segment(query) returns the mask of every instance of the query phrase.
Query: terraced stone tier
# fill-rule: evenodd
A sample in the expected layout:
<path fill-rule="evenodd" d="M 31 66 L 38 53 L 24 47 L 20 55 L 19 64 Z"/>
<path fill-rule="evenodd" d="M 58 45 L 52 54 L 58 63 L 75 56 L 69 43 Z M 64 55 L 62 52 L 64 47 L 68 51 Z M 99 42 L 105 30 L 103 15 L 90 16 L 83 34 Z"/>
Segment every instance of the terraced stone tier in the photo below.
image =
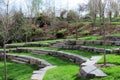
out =
<path fill-rule="evenodd" d="M 86 42 L 83 42 L 83 41 L 81 42 L 80 41 L 77 41 L 77 44 L 75 44 L 75 41 L 70 41 L 66 43 L 66 42 L 57 43 L 57 44 L 55 44 L 52 46 L 50 46 L 55 48 L 61 48 L 61 49 L 73 49 L 73 50 L 83 50 L 83 51 L 92 52 L 92 53 L 104 53 L 104 50 L 105 50 L 105 51 L 107 54 L 116 53 L 116 54 L 120 54 L 120 48 L 117 48 L 117 49 L 104 49 L 104 48 L 96 48 L 96 47 L 91 47 L 91 46 L 82 46 L 82 45 L 80 45 L 80 44 L 84 44 L 85 45 L 86 44 Z M 93 42 L 94 45 L 94 41 L 87 41 L 87 44 L 92 44 L 92 42 Z M 97 43 L 99 43 L 100 44 L 101 42 L 97 41 Z M 120 44 L 120 41 L 118 43 L 116 42 L 117 44 L 119 43 Z M 111 44 L 111 45 L 113 45 Z M 96 41 L 95 41 L 96 42 Z M 70 42 L 71 42 L 71 43 Z M 70 44 L 69 44 L 70 43 Z M 74 43 L 74 44 L 73 43 Z M 79 45 L 78 45 L 79 44 Z M 119 47 L 119 46 L 118 47 Z"/>
<path fill-rule="evenodd" d="M 19 45 L 15 45 L 7 44 L 6 46 L 7 48 L 11 48 L 24 47 L 32 47 L 30 46 L 35 47 L 49 47 L 50 45 L 51 44 L 46 44 L 34 43 L 25 43 L 27 44 Z"/>
<path fill-rule="evenodd" d="M 120 46 L 120 41 L 107 41 L 104 43 L 104 41 L 103 40 L 89 41 L 76 40 L 72 41 L 62 41 L 51 46 L 55 47 L 59 46 L 58 47 L 60 46 L 71 45 L 101 45 L 105 44 L 110 46 L 112 45 L 119 46 Z"/>
<path fill-rule="evenodd" d="M 82 64 L 82 63 L 87 61 L 87 58 L 83 57 L 79 55 L 68 53 L 59 51 L 49 50 L 38 50 L 23 48 L 18 48 L 17 47 L 16 52 L 27 52 L 32 54 L 37 54 L 42 55 L 40 54 L 44 55 L 48 55 L 55 56 L 60 58 L 65 59 L 78 64 Z M 34 52 L 35 52 L 36 53 L 34 53 Z"/>

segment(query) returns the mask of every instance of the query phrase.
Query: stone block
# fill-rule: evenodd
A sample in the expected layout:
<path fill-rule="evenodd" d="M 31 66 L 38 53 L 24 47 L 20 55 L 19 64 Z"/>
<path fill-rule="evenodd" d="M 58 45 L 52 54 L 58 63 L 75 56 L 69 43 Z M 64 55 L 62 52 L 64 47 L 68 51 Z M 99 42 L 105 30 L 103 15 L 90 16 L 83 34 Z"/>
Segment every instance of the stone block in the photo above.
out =
<path fill-rule="evenodd" d="M 101 45 L 102 45 L 102 41 L 101 40 L 97 40 L 92 42 L 94 43 L 92 44 Z"/>
<path fill-rule="evenodd" d="M 108 76 L 106 74 L 93 65 L 86 65 L 88 66 L 83 66 L 80 71 L 79 76 L 83 78 L 94 78 L 97 77 L 95 78 L 99 77 L 103 77 Z"/>
<path fill-rule="evenodd" d="M 77 40 L 76 43 L 76 45 L 84 45 L 85 42 L 83 41 Z"/>

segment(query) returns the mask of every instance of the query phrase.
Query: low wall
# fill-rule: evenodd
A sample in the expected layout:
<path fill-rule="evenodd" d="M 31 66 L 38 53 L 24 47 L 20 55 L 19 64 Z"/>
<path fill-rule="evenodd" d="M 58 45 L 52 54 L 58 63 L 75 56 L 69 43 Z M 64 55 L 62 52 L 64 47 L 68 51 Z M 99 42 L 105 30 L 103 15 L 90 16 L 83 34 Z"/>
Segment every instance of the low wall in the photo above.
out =
<path fill-rule="evenodd" d="M 57 43 L 51 46 L 51 47 L 65 49 L 79 50 L 81 50 L 94 53 L 104 53 L 104 48 L 99 48 L 88 46 L 84 46 L 82 45 L 86 45 L 90 44 L 88 45 L 92 44 L 91 45 L 95 43 L 96 44 L 101 45 L 99 44 L 104 44 L 100 41 L 65 41 L 63 42 Z M 120 54 L 120 49 L 118 45 L 118 48 L 116 49 L 105 49 L 105 51 L 108 55 L 109 54 L 113 53 Z M 120 40 L 118 43 L 116 41 L 116 44 L 120 45 L 119 44 Z M 113 43 L 111 42 L 109 43 L 112 45 L 114 42 Z"/>
<path fill-rule="evenodd" d="M 54 56 L 67 60 L 68 60 L 77 64 L 83 64 L 81 63 L 86 62 L 87 58 L 83 57 L 82 56 L 69 53 L 62 52 L 60 51 L 46 50 L 35 50 L 23 48 L 18 48 L 17 47 L 16 52 L 27 52 L 33 54 L 37 54 L 41 55 L 42 54 Z M 39 53 L 34 53 L 36 51 Z"/>
<path fill-rule="evenodd" d="M 78 40 L 76 41 L 65 41 L 64 43 L 67 45 L 104 45 L 102 44 L 111 45 L 120 46 L 120 41 L 106 41 L 105 44 L 103 40 L 90 41 L 86 41 Z"/>
<path fill-rule="evenodd" d="M 32 47 L 30 46 L 35 47 L 49 47 L 51 45 L 49 44 L 41 44 L 37 43 L 39 44 L 35 43 L 25 43 L 27 44 L 19 45 L 11 45 L 7 44 L 6 47 L 7 48 L 11 48 L 24 47 Z"/>
<path fill-rule="evenodd" d="M 120 36 L 106 36 L 105 39 L 107 40 L 116 41 L 120 41 Z"/>
<path fill-rule="evenodd" d="M 67 45 L 60 47 L 63 49 L 68 49 L 77 50 L 81 50 L 94 53 L 104 53 L 104 48 L 99 48 L 93 47 L 85 46 L 71 45 Z M 113 53 L 120 54 L 120 50 L 119 49 L 113 50 L 109 49 L 105 49 L 106 53 L 109 54 Z"/>
<path fill-rule="evenodd" d="M 28 60 L 27 64 L 34 65 L 35 65 L 40 68 L 46 67 L 47 66 L 51 66 L 51 64 L 41 59 L 36 58 L 32 57 L 24 56 L 9 54 L 6 54 L 6 57 L 8 61 L 11 61 L 16 59 L 17 58 L 25 59 Z M 0 58 L 1 56 L 1 58 L 2 60 L 4 55 L 2 54 L 1 54 Z"/>

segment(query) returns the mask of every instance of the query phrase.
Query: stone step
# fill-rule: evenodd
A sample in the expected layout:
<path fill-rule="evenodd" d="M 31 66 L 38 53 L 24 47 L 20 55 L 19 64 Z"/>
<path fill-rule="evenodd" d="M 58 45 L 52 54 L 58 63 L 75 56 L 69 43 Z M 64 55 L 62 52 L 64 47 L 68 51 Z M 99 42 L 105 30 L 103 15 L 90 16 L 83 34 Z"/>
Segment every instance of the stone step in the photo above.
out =
<path fill-rule="evenodd" d="M 81 64 L 81 66 L 92 65 L 93 65 L 97 62 L 103 57 L 101 56 L 93 56 L 92 58 L 88 59 L 85 63 Z"/>
<path fill-rule="evenodd" d="M 10 60 L 13 62 L 22 64 L 26 64 L 28 63 L 24 62 L 13 59 L 14 60 Z"/>
<path fill-rule="evenodd" d="M 107 76 L 105 73 L 93 65 L 88 65 L 83 67 L 82 67 L 80 71 L 79 76 L 83 78 L 99 78 Z"/>
<path fill-rule="evenodd" d="M 47 52 L 41 51 L 33 51 L 30 53 L 34 54 L 45 55 L 47 54 Z"/>
<path fill-rule="evenodd" d="M 15 60 L 16 60 L 28 63 L 30 61 L 28 59 L 22 58 L 18 57 L 20 58 L 15 58 Z"/>

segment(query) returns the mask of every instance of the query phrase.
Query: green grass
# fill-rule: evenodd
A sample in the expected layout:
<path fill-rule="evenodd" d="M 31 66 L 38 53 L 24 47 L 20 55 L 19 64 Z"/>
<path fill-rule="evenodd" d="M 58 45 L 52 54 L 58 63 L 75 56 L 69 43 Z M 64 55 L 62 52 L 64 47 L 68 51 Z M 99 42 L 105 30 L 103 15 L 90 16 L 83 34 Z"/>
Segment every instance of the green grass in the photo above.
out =
<path fill-rule="evenodd" d="M 120 25 L 120 22 L 113 22 L 110 24 L 115 25 Z"/>
<path fill-rule="evenodd" d="M 48 70 L 43 80 L 84 80 L 86 79 L 82 79 L 77 77 L 77 73 L 79 72 L 79 66 L 75 64 L 70 62 L 63 59 L 58 58 L 46 55 L 47 56 L 42 55 L 38 56 L 38 55 L 23 53 L 13 53 L 16 54 L 30 56 L 32 56 L 38 58 L 43 59 L 54 65 L 55 65 L 59 67 Z M 108 76 L 104 78 L 87 79 L 85 80 L 119 80 L 120 76 L 119 73 L 120 75 L 120 65 L 119 67 L 120 63 L 120 56 L 118 55 L 112 54 L 108 54 L 107 57 L 107 62 L 112 64 L 116 64 L 117 66 L 105 68 L 102 68 L 102 70 L 106 73 L 107 73 Z M 103 58 L 98 62 L 99 63 L 103 63 Z"/>
<path fill-rule="evenodd" d="M 77 77 L 78 71 L 79 73 L 79 67 L 80 69 L 79 65 L 77 65 L 69 61 L 62 59 L 47 55 L 38 55 L 40 56 L 37 55 L 25 53 L 10 53 L 12 54 L 23 55 L 30 56 L 38 58 L 43 59 L 47 61 L 53 65 L 56 65 L 57 67 L 47 71 L 47 72 L 43 80 L 75 80 Z M 79 79 L 76 80 L 83 80 L 79 78 Z"/>
<path fill-rule="evenodd" d="M 111 34 L 107 36 L 120 36 L 120 33 L 114 33 L 116 34 Z"/>
<path fill-rule="evenodd" d="M 79 38 L 79 40 L 87 40 L 94 41 L 102 38 L 102 36 L 89 36 L 85 37 Z"/>
<path fill-rule="evenodd" d="M 113 64 L 120 65 L 120 55 L 114 54 L 107 54 L 107 55 L 106 59 L 107 57 L 107 63 Z M 103 58 L 97 63 L 103 63 L 104 59 Z"/>
<path fill-rule="evenodd" d="M 76 25 L 82 24 L 86 25 L 87 24 L 92 24 L 94 22 L 73 22 L 68 24 L 73 25 L 77 24 Z"/>
<path fill-rule="evenodd" d="M 8 80 L 30 80 L 31 76 L 33 71 L 39 69 L 37 67 L 29 65 L 22 64 L 18 64 L 10 62 L 7 62 L 7 70 L 8 76 Z M 4 73 L 3 72 L 5 71 L 3 70 L 4 68 L 3 62 L 0 61 L 0 80 L 3 80 Z"/>
<path fill-rule="evenodd" d="M 83 45 L 86 46 L 94 47 L 99 48 L 104 48 L 104 45 L 95 45 L 91 44 L 93 45 Z M 106 49 L 115 49 L 120 47 L 118 46 L 108 46 L 107 44 Z"/>
<path fill-rule="evenodd" d="M 107 54 L 106 58 L 107 56 L 107 63 L 110 64 L 114 64 L 117 66 L 114 66 L 106 68 L 102 68 L 103 71 L 107 74 L 108 74 L 108 76 L 100 80 L 120 80 L 120 55 L 112 54 Z M 104 61 L 103 57 L 98 63 L 99 64 L 103 63 Z M 94 79 L 97 80 L 99 79 Z"/>
<path fill-rule="evenodd" d="M 11 49 L 13 50 L 17 48 L 8 48 L 5 50 L 8 51 Z M 5 49 L 1 48 L 0 47 L 0 51 L 3 51 Z"/>

